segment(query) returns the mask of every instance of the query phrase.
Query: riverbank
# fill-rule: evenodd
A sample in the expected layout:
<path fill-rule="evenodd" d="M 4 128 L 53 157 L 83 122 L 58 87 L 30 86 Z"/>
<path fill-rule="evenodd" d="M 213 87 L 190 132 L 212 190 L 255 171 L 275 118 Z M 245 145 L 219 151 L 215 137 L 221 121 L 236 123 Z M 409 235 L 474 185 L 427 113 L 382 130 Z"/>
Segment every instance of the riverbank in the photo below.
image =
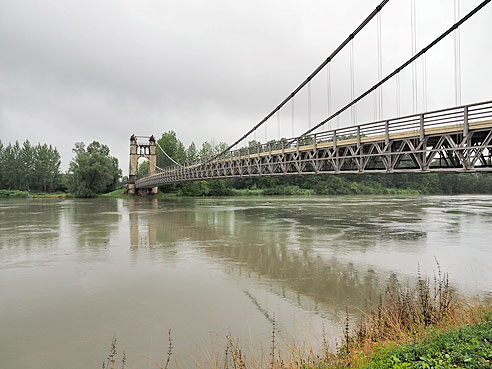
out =
<path fill-rule="evenodd" d="M 271 338 L 269 353 L 262 353 L 260 357 L 246 357 L 247 347 L 243 347 L 238 339 L 233 339 L 230 334 L 226 338 L 226 346 L 221 358 L 216 352 L 214 362 L 204 366 L 198 363 L 196 367 L 256 369 L 264 368 L 277 369 L 328 369 L 353 368 L 365 369 L 450 368 L 492 368 L 492 305 L 490 301 L 465 299 L 456 295 L 450 284 L 447 273 L 441 273 L 439 265 L 437 275 L 431 280 L 418 274 L 417 283 L 412 287 L 389 283 L 376 308 L 362 313 L 362 318 L 354 324 L 350 322 L 347 314 L 343 336 L 338 340 L 334 351 L 330 346 L 323 328 L 320 347 L 315 349 L 310 345 L 282 345 L 277 342 L 277 325 L 273 316 Z M 174 358 L 171 331 L 169 331 L 169 344 L 164 365 L 158 367 L 167 369 L 173 361 L 179 366 Z M 116 367 L 116 338 L 113 339 L 107 361 L 102 368 Z M 126 357 L 123 352 L 123 368 Z"/>
<path fill-rule="evenodd" d="M 394 336 L 376 339 L 365 335 L 364 327 L 368 320 L 360 320 L 353 331 L 349 334 L 348 323 L 346 336 L 341 339 L 341 343 L 334 353 L 330 351 L 325 334 L 323 333 L 321 350 L 317 352 L 312 348 L 290 346 L 280 348 L 275 339 L 275 322 L 273 326 L 269 357 L 247 357 L 243 354 L 248 350 L 240 346 L 240 342 L 227 335 L 225 350 L 221 359 L 215 354 L 216 361 L 207 366 L 197 364 L 197 367 L 253 369 L 336 369 L 347 368 L 370 369 L 408 369 L 412 368 L 435 369 L 462 368 L 471 369 L 492 368 L 492 308 L 490 304 L 477 303 L 453 308 L 453 312 L 443 314 L 441 321 L 422 327 L 415 325 L 408 331 L 402 331 L 397 327 L 400 323 L 387 316 L 383 316 L 380 327 L 392 326 Z M 124 352 L 121 357 L 117 356 L 117 339 L 113 338 L 108 356 L 103 368 L 124 368 L 127 358 Z M 169 340 L 165 363 L 157 366 L 162 369 L 175 367 L 180 368 L 173 356 L 173 349 L 171 331 L 169 331 Z M 121 367 L 116 363 L 121 359 Z"/>
<path fill-rule="evenodd" d="M 335 351 L 330 351 L 324 331 L 320 353 L 310 348 L 303 350 L 292 346 L 283 350 L 277 347 L 275 341 L 275 324 L 273 328 L 270 355 L 270 362 L 266 365 L 258 366 L 263 368 L 324 369 L 355 368 L 368 369 L 445 368 L 492 368 L 492 306 L 490 302 L 478 301 L 467 302 L 464 298 L 457 298 L 449 285 L 447 275 L 439 273 L 437 279 L 418 278 L 416 286 L 412 289 L 401 286 L 388 286 L 376 309 L 363 313 L 362 318 L 351 328 L 347 317 L 344 336 L 340 338 Z M 247 358 L 241 358 L 240 347 L 229 340 L 228 347 L 233 367 L 258 368 L 255 364 L 244 364 Z M 227 358 L 224 364 L 228 366 Z"/>
<path fill-rule="evenodd" d="M 39 193 L 26 191 L 12 190 L 0 190 L 0 198 L 37 198 L 60 199 L 64 199 L 68 197 L 74 197 L 69 194 L 61 192 L 51 193 Z"/>
<path fill-rule="evenodd" d="M 480 322 L 462 327 L 458 329 L 451 329 L 443 332 L 431 331 L 420 343 L 411 343 L 393 347 L 389 347 L 376 353 L 369 363 L 360 367 L 365 368 L 384 369 L 417 368 L 492 368 L 492 314 L 485 314 Z"/>

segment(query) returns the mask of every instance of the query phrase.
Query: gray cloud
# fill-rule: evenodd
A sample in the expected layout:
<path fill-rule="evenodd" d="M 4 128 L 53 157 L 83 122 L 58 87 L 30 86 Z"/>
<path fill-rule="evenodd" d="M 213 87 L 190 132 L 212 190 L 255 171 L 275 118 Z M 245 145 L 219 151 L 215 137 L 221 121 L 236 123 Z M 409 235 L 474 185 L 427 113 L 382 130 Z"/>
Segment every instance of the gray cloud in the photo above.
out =
<path fill-rule="evenodd" d="M 158 135 L 172 128 L 185 143 L 212 140 L 230 142 L 258 121 L 285 96 L 335 48 L 380 1 L 355 0 L 347 1 L 227 1 L 223 0 L 201 1 L 70 1 L 2 0 L 0 6 L 0 139 L 5 142 L 26 139 L 55 144 L 62 154 L 64 169 L 68 164 L 74 142 L 97 140 L 110 146 L 125 171 L 127 166 L 128 138 L 132 133 Z M 463 102 L 490 99 L 489 89 L 492 79 L 487 63 L 491 56 L 488 37 L 492 30 L 492 6 L 488 6 L 461 30 L 462 50 Z M 382 13 L 384 74 L 410 56 L 410 0 L 392 0 Z M 427 56 L 429 109 L 453 105 L 454 79 L 452 37 Z M 417 0 L 417 34 L 419 48 L 451 24 L 453 17 L 453 2 L 448 0 Z M 356 92 L 361 92 L 376 80 L 376 26 L 372 23 L 355 42 Z M 350 90 L 347 48 L 331 66 L 334 109 L 349 100 Z M 327 116 L 326 76 L 324 72 L 312 83 L 313 99 L 313 122 Z M 296 134 L 307 127 L 306 97 L 305 92 L 296 102 Z M 410 113 L 410 73 L 402 74 L 402 112 Z M 395 88 L 391 83 L 384 89 L 386 117 L 395 115 Z M 358 108 L 358 122 L 367 121 L 373 118 L 373 101 L 371 97 Z M 291 136 L 290 107 L 280 115 L 282 136 Z M 462 1 L 462 15 L 480 1 Z M 277 132 L 276 121 L 269 122 L 268 138 Z M 257 137 L 264 140 L 263 131 Z"/>

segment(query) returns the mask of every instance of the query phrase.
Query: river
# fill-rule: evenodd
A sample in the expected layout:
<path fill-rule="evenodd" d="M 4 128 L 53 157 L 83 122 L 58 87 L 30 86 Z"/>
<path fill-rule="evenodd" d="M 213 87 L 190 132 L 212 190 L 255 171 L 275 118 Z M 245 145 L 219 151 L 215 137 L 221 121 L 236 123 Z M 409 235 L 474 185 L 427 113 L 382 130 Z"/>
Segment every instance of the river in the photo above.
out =
<path fill-rule="evenodd" d="M 377 301 L 387 282 L 397 280 L 411 284 L 419 270 L 432 277 L 438 261 L 458 291 L 469 294 L 491 294 L 492 286 L 492 196 L 414 197 L 367 196 L 361 197 L 252 197 L 184 199 L 0 200 L 0 368 L 100 368 L 114 335 L 118 340 L 118 351 L 125 350 L 130 368 L 147 368 L 164 360 L 170 328 L 174 355 L 183 368 L 189 366 L 193 357 L 202 362 L 224 352 L 224 337 L 228 334 L 238 339 L 249 354 L 257 354 L 263 348 L 267 355 L 272 322 L 275 318 L 279 340 L 317 343 L 324 325 L 331 342 L 337 337 L 348 313 L 353 322 L 371 301 Z"/>

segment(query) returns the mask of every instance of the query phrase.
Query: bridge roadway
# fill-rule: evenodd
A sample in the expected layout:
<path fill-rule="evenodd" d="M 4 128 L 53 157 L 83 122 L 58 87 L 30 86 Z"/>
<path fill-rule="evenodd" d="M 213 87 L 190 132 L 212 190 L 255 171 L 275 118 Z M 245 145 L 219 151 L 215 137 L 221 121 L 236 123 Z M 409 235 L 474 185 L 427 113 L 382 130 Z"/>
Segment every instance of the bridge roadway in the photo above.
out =
<path fill-rule="evenodd" d="M 284 139 L 228 152 L 215 160 L 183 166 L 176 166 L 143 178 L 136 181 L 136 188 L 150 188 L 156 186 L 202 180 L 229 178 L 319 174 L 424 172 L 492 172 L 492 101 L 488 101 L 455 108 L 446 109 L 327 131 L 288 140 Z"/>

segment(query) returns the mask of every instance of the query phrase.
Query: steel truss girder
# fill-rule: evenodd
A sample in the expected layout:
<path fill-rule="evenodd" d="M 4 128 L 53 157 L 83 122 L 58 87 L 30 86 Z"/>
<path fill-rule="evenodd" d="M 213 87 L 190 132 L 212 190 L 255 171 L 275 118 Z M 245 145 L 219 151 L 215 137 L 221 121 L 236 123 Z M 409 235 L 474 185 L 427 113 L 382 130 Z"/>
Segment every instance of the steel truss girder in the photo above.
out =
<path fill-rule="evenodd" d="M 315 145 L 305 150 L 269 152 L 222 160 L 218 160 L 204 164 L 164 171 L 136 181 L 136 188 L 148 188 L 156 186 L 194 181 L 227 178 L 321 174 L 362 173 L 440 172 L 492 172 L 492 129 L 469 131 L 466 135 L 462 132 L 458 132 L 379 141 L 338 146 L 321 147 Z"/>

